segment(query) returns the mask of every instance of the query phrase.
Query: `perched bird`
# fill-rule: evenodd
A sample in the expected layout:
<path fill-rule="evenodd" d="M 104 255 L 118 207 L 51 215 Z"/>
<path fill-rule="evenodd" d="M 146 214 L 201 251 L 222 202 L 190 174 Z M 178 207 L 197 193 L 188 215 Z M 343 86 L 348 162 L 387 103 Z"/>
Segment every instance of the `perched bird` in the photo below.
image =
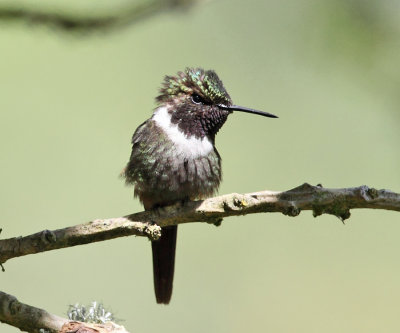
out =
<path fill-rule="evenodd" d="M 160 90 L 160 95 L 155 99 L 158 105 L 152 116 L 138 127 L 133 135 L 131 157 L 124 171 L 126 183 L 134 185 L 134 193 L 148 210 L 190 200 L 207 198 L 216 192 L 221 180 L 221 158 L 215 146 L 215 136 L 227 119 L 228 115 L 235 111 L 251 113 L 273 118 L 278 118 L 269 113 L 234 105 L 222 82 L 214 71 L 197 68 L 188 68 L 183 72 L 178 72 L 176 76 L 166 76 Z M 152 243 L 154 286 L 157 303 L 169 304 L 172 292 L 177 231 L 177 226 L 163 227 L 161 238 Z"/>

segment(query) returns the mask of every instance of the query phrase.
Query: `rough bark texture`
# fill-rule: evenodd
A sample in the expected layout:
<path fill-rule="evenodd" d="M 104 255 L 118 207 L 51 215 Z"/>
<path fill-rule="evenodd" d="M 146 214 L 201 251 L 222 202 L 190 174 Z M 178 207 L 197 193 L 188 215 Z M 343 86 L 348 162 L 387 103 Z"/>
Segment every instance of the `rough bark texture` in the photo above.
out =
<path fill-rule="evenodd" d="M 13 296 L 2 292 L 0 292 L 0 321 L 16 327 L 22 331 L 39 333 L 40 328 L 46 329 L 49 332 L 54 333 L 59 332 L 64 323 L 68 322 L 68 320 L 51 314 L 42 309 L 30 306 L 20 302 Z"/>
<path fill-rule="evenodd" d="M 85 244 L 129 235 L 146 236 L 152 240 L 159 239 L 162 227 L 192 222 L 203 222 L 219 224 L 224 217 L 266 212 L 279 212 L 289 216 L 298 216 L 302 210 L 312 210 L 315 217 L 324 214 L 335 215 L 343 221 L 350 217 L 350 209 L 361 208 L 380 209 L 396 211 L 400 211 L 400 194 L 385 190 L 378 190 L 364 186 L 351 188 L 333 189 L 324 188 L 320 185 L 314 186 L 304 184 L 289 191 L 281 192 L 264 191 L 246 194 L 239 194 L 235 193 L 207 199 L 202 201 L 191 201 L 181 205 L 171 206 L 156 210 L 140 212 L 123 217 L 95 220 L 88 223 L 51 231 L 46 230 L 27 236 L 0 240 L 0 264 L 12 258 L 67 247 Z"/>

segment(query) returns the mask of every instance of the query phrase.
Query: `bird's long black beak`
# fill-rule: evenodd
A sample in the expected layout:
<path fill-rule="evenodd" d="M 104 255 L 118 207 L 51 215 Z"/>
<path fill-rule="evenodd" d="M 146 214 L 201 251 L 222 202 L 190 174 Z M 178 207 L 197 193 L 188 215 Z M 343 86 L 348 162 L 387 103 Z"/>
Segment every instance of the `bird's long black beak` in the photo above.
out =
<path fill-rule="evenodd" d="M 274 115 L 273 114 L 257 110 L 236 105 L 232 105 L 228 106 L 223 104 L 219 104 L 218 106 L 223 109 L 233 111 L 238 111 L 255 114 L 260 115 L 267 117 L 274 118 L 278 118 L 278 116 Z"/>

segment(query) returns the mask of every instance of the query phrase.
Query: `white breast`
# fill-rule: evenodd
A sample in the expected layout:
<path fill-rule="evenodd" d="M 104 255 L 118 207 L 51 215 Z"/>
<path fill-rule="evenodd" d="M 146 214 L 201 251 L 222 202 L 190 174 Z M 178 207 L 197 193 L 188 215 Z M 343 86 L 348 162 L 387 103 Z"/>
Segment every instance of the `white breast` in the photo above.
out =
<path fill-rule="evenodd" d="M 162 128 L 168 136 L 174 143 L 178 154 L 181 154 L 187 157 L 195 158 L 201 156 L 206 156 L 214 149 L 212 144 L 206 136 L 202 139 L 195 138 L 194 136 L 189 137 L 179 130 L 178 125 L 171 123 L 171 116 L 168 112 L 167 107 L 159 107 L 154 113 L 152 118 L 160 128 Z"/>

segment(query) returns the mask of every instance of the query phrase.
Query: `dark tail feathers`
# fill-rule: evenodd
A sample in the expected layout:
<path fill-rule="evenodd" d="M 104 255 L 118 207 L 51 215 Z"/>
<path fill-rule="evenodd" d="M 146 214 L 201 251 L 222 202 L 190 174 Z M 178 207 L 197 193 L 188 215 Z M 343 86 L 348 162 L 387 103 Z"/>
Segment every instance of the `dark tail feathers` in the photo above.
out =
<path fill-rule="evenodd" d="M 171 298 L 173 285 L 175 254 L 177 231 L 177 226 L 172 226 L 170 227 L 162 228 L 162 235 L 160 239 L 152 242 L 153 268 L 154 286 L 157 303 L 162 304 L 168 304 Z"/>

